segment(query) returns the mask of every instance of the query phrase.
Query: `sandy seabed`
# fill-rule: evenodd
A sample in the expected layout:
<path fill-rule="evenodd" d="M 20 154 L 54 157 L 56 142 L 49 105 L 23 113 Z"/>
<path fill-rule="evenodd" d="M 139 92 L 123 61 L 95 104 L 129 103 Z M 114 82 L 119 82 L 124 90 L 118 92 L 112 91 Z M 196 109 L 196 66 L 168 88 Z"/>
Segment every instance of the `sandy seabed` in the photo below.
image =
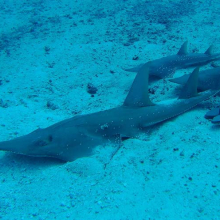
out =
<path fill-rule="evenodd" d="M 43 128 L 75 115 L 91 113 L 121 105 L 136 74 L 123 71 L 123 67 L 131 67 L 147 61 L 176 53 L 184 41 L 188 39 L 190 52 L 203 52 L 213 43 L 215 52 L 220 52 L 220 19 L 219 15 L 220 5 L 219 1 L 192 1 L 188 0 L 164 1 L 121 0 L 117 1 L 76 1 L 69 0 L 57 1 L 42 1 L 38 0 L 26 1 L 0 0 L 0 121 L 0 141 L 6 140 L 26 134 L 40 127 Z M 220 104 L 218 95 L 201 104 L 194 109 L 180 116 L 152 128 L 138 138 L 126 140 L 118 152 L 105 169 L 103 165 L 109 157 L 100 150 L 100 154 L 78 159 L 72 162 L 64 163 L 53 159 L 28 157 L 0 152 L 0 219 L 7 220 L 37 219 L 42 220 L 46 219 L 119 220 L 151 220 L 166 219 L 171 220 L 188 219 L 216 220 L 220 219 L 220 183 L 220 170 L 219 166 L 220 154 L 220 127 L 212 125 L 203 115 L 210 109 Z M 154 89 L 155 94 L 151 94 L 151 99 L 155 102 L 172 98 L 178 95 L 178 86 L 166 80 L 154 81 L 149 87 Z M 94 97 L 86 91 L 89 82 L 98 89 Z M 201 69 L 219 66 L 220 62 L 215 62 Z M 189 69 L 176 72 L 177 75 L 193 71 Z"/>

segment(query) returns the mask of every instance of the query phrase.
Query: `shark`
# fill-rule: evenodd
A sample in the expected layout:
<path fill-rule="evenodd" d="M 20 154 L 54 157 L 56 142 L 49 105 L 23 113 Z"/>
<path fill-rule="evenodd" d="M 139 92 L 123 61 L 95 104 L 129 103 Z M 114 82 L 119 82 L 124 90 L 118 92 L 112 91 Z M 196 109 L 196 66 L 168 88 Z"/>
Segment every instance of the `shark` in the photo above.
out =
<path fill-rule="evenodd" d="M 181 91 L 178 98 L 163 101 L 156 104 L 150 101 L 148 89 L 149 75 L 151 63 L 146 63 L 140 68 L 122 105 L 111 109 L 83 115 L 76 116 L 62 121 L 52 125 L 46 128 L 38 129 L 26 135 L 9 140 L 0 142 L 0 150 L 36 157 L 51 157 L 66 161 L 73 161 L 81 157 L 85 157 L 91 154 L 97 145 L 101 145 L 106 141 L 112 141 L 117 139 L 115 138 L 134 138 L 146 129 L 156 124 L 160 123 L 184 113 L 216 93 L 215 90 L 204 91 L 198 95 L 197 90 L 197 85 L 199 70 L 197 67 L 192 73 Z"/>
<path fill-rule="evenodd" d="M 220 122 L 220 107 L 216 107 L 218 108 L 215 108 L 207 112 L 204 117 L 207 119 L 210 119 L 213 124 L 218 124 L 219 126 Z"/>
<path fill-rule="evenodd" d="M 188 53 L 188 41 L 185 41 L 179 50 L 177 54 L 165 57 L 151 61 L 150 69 L 149 72 L 150 76 L 155 76 L 153 77 L 164 79 L 162 78 L 168 77 L 172 77 L 177 69 L 184 69 L 192 67 L 202 66 L 207 64 L 213 61 L 215 61 L 220 59 L 220 53 L 213 53 L 213 46 L 211 46 L 204 52 L 206 53 Z M 128 69 L 124 69 L 125 71 L 132 72 L 138 72 L 140 68 L 145 64 L 143 63 L 133 68 Z"/>
<path fill-rule="evenodd" d="M 215 68 L 211 69 L 210 69 L 202 71 L 201 70 L 198 79 L 198 90 L 203 91 L 211 89 L 216 90 L 216 89 L 220 89 L 220 67 Z M 169 79 L 169 81 L 182 85 L 184 85 L 187 81 L 190 75 L 191 74 L 186 74 L 180 77 Z"/>

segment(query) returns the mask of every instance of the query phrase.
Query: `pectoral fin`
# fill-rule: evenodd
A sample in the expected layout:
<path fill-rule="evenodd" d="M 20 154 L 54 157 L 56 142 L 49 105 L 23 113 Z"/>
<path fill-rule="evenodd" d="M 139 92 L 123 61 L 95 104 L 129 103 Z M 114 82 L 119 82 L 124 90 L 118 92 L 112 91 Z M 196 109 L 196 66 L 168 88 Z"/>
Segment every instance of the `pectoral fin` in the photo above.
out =
<path fill-rule="evenodd" d="M 124 68 L 122 69 L 128 72 L 138 72 L 144 64 L 141 64 L 137 66 L 132 68 L 124 69 Z"/>

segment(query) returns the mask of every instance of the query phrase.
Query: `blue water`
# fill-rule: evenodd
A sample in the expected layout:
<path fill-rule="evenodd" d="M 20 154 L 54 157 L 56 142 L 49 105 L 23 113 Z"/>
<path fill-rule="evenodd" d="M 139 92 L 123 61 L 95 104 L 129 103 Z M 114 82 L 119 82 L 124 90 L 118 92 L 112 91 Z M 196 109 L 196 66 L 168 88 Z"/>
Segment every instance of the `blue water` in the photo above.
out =
<path fill-rule="evenodd" d="M 148 61 L 177 53 L 182 43 L 188 40 L 190 53 L 204 52 L 210 45 L 214 45 L 214 52 L 220 52 L 219 18 L 220 1 L 161 0 L 155 1 L 130 0 L 108 1 L 37 0 L 27 1 L 0 0 L 0 135 L 0 142 L 24 135 L 38 128 L 44 128 L 62 120 L 78 115 L 91 113 L 119 106 L 123 103 L 136 73 L 125 72 L 122 68 L 129 68 Z M 204 118 L 205 112 L 219 105 L 220 97 L 216 96 L 183 115 L 151 128 L 138 137 L 125 140 L 116 154 L 111 159 L 111 142 L 99 147 L 94 155 L 82 157 L 72 162 L 64 163 L 54 159 L 29 157 L 0 151 L 0 219 L 6 220 L 37 219 L 42 220 L 46 219 L 115 220 L 147 220 L 211 219 L 215 220 L 220 219 L 219 179 L 220 173 L 219 168 L 220 150 L 219 128 Z M 150 87 L 150 96 L 155 103 L 176 97 L 180 88 L 165 79 L 153 81 Z M 215 61 L 201 69 L 212 68 L 220 65 L 220 61 Z M 190 69 L 177 71 L 176 75 L 191 73 Z"/>

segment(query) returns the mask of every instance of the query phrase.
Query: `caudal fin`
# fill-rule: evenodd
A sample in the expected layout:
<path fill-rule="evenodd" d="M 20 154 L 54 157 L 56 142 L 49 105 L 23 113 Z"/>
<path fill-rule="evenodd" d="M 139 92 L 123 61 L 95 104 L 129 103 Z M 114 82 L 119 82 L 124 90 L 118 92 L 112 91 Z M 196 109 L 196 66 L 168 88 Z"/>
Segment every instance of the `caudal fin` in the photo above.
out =
<path fill-rule="evenodd" d="M 186 84 L 187 80 L 188 80 L 190 75 L 188 74 L 186 74 L 180 77 L 174 78 L 169 79 L 169 81 L 177 84 L 184 85 Z"/>

